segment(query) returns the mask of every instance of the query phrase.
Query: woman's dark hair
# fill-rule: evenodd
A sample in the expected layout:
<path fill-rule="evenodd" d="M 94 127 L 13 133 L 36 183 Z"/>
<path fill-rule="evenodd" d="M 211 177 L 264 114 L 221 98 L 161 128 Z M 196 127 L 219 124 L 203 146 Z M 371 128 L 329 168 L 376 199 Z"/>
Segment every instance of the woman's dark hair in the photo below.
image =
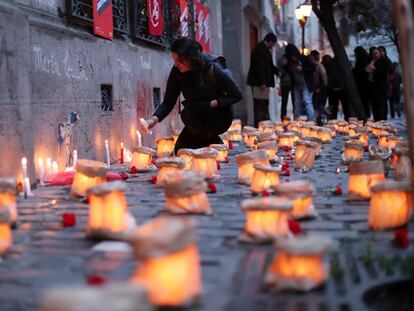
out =
<path fill-rule="evenodd" d="M 185 59 L 190 61 L 192 69 L 196 71 L 201 70 L 203 64 L 202 51 L 202 46 L 196 41 L 192 39 L 185 37 L 181 37 L 183 38 L 176 39 L 171 46 L 171 52 L 176 53 L 181 59 Z"/>
<path fill-rule="evenodd" d="M 356 64 L 360 64 L 362 65 L 367 63 L 369 58 L 369 54 L 368 53 L 362 46 L 358 46 L 354 49 L 355 61 L 356 59 Z"/>
<path fill-rule="evenodd" d="M 276 43 L 277 42 L 277 38 L 275 34 L 273 33 L 267 33 L 265 37 L 264 36 L 264 41 L 268 42 L 272 42 Z"/>
<path fill-rule="evenodd" d="M 378 50 L 382 51 L 380 50 L 384 51 L 385 55 L 387 55 L 387 51 L 385 47 L 383 46 L 378 46 Z"/>

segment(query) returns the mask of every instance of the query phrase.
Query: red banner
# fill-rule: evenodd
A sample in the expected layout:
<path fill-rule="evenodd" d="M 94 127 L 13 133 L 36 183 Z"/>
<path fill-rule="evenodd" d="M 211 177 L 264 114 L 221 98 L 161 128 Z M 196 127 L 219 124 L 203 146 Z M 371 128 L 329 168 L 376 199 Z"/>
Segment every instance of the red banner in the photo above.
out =
<path fill-rule="evenodd" d="M 94 23 L 93 32 L 96 35 L 112 40 L 113 38 L 113 21 L 112 4 L 112 0 L 93 0 L 93 19 Z"/>
<path fill-rule="evenodd" d="M 180 35 L 181 37 L 185 37 L 189 36 L 188 29 L 189 10 L 188 9 L 187 0 L 180 0 Z"/>
<path fill-rule="evenodd" d="M 162 4 L 162 0 L 147 0 L 148 13 L 149 29 L 149 34 L 152 35 L 157 36 L 161 36 L 163 32 L 163 21 Z"/>

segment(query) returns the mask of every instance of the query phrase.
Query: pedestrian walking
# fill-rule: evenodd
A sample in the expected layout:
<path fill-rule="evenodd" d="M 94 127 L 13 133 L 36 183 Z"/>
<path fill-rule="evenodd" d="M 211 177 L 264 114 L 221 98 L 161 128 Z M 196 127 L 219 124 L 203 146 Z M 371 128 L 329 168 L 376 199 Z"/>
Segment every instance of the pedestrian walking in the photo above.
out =
<path fill-rule="evenodd" d="M 316 116 L 317 123 L 321 126 L 327 119 L 327 113 L 325 109 L 326 97 L 326 90 L 328 83 L 328 79 L 326 71 L 324 66 L 320 62 L 320 53 L 316 50 L 310 51 L 310 56 L 316 66 L 314 73 L 314 77 L 313 100 L 313 104 Z"/>
<path fill-rule="evenodd" d="M 388 99 L 391 113 L 391 117 L 394 118 L 396 113 L 399 118 L 401 115 L 401 87 L 402 79 L 399 67 L 399 65 L 397 62 L 393 62 L 392 65 L 392 72 L 390 76 L 391 91 L 390 91 Z"/>
<path fill-rule="evenodd" d="M 175 152 L 182 148 L 197 148 L 206 147 L 212 144 L 223 144 L 218 135 L 225 132 L 230 126 L 232 122 L 231 106 L 242 99 L 242 94 L 239 88 L 226 72 L 217 64 L 206 61 L 207 57 L 203 54 L 201 45 L 194 40 L 185 37 L 175 40 L 171 47 L 171 53 L 174 63 L 169 75 L 163 102 L 155 111 L 151 119 L 147 120 L 148 128 L 154 127 L 157 123 L 162 121 L 172 110 L 176 104 L 181 92 L 185 99 L 182 103 L 184 108 L 181 112 L 181 118 L 185 126 L 179 136 L 175 145 Z"/>
<path fill-rule="evenodd" d="M 372 106 L 372 110 L 375 121 L 387 120 L 387 103 L 388 83 L 387 76 L 389 71 L 387 59 L 381 56 L 379 50 L 375 47 L 370 47 L 370 61 L 366 69 L 368 73 L 369 80 L 370 84 L 370 95 Z"/>
<path fill-rule="evenodd" d="M 276 35 L 272 33 L 268 33 L 261 42 L 256 45 L 251 54 L 251 61 L 246 83 L 252 87 L 252 92 L 254 108 L 254 124 L 256 128 L 259 122 L 261 121 L 270 119 L 269 112 L 269 89 L 275 87 L 275 80 L 274 75 L 277 75 L 279 72 L 277 68 L 273 63 L 272 54 L 271 52 L 273 47 L 277 41 Z"/>
<path fill-rule="evenodd" d="M 370 97 L 369 90 L 370 86 L 368 78 L 368 72 L 365 70 L 368 64 L 369 60 L 369 55 L 367 51 L 361 46 L 357 46 L 354 50 L 355 60 L 356 60 L 355 65 L 353 68 L 353 75 L 354 79 L 362 104 L 363 104 L 365 116 L 364 117 L 365 120 L 370 118 L 371 114 L 370 101 Z"/>
<path fill-rule="evenodd" d="M 295 101 L 294 110 L 294 119 L 299 119 L 303 111 L 306 111 L 307 120 L 314 120 L 315 115 L 312 100 L 312 96 L 314 79 L 313 75 L 316 67 L 313 61 L 307 56 L 301 54 L 296 46 L 292 44 L 288 44 L 286 47 L 286 53 L 288 60 L 288 69 L 292 77 L 292 83 Z"/>
<path fill-rule="evenodd" d="M 280 119 L 282 122 L 287 114 L 287 108 L 289 96 L 290 93 L 293 110 L 294 112 L 294 96 L 292 86 L 292 78 L 288 70 L 288 60 L 286 54 L 283 54 L 278 60 L 277 65 L 280 75 L 280 86 L 281 106 Z"/>

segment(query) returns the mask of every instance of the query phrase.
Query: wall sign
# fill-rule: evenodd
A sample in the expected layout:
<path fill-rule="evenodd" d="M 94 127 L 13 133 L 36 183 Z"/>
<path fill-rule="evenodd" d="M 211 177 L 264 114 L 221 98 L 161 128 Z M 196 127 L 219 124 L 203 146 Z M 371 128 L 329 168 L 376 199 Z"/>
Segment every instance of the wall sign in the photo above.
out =
<path fill-rule="evenodd" d="M 112 0 L 93 0 L 93 24 L 94 22 L 93 33 L 96 35 L 112 40 L 113 38 L 113 21 L 112 4 Z"/>

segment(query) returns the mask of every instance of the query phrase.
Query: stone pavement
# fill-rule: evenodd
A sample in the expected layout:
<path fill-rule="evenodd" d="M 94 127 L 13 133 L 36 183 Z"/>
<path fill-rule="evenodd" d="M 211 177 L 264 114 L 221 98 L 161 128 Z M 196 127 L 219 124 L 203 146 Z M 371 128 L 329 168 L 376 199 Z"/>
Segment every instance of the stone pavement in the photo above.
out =
<path fill-rule="evenodd" d="M 214 216 L 191 216 L 197 219 L 201 257 L 204 294 L 200 305 L 191 309 L 208 311 L 229 310 L 272 310 L 319 311 L 326 310 L 357 311 L 368 310 L 362 299 L 363 293 L 373 286 L 390 281 L 404 278 L 404 273 L 397 268 L 392 269 L 392 263 L 413 254 L 413 248 L 399 249 L 392 244 L 393 231 L 371 232 L 367 226 L 368 202 L 351 203 L 346 200 L 348 173 L 335 174 L 335 169 L 340 166 L 341 151 L 345 137 L 338 135 L 331 144 L 323 145 L 321 157 L 317 159 L 312 170 L 307 173 L 294 172 L 291 165 L 291 177 L 281 177 L 281 181 L 305 179 L 314 182 L 317 192 L 313 200 L 320 217 L 301 222 L 302 231 L 331 236 L 338 242 L 338 247 L 329 257 L 334 273 L 325 286 L 306 294 L 288 292 L 275 294 L 267 292 L 262 285 L 263 276 L 274 253 L 272 245 L 252 246 L 238 243 L 237 238 L 243 227 L 245 218 L 240 209 L 240 201 L 251 197 L 248 187 L 237 184 L 237 171 L 234 155 L 247 150 L 242 144 L 230 151 L 230 164 L 221 164 L 221 178 L 216 183 L 219 192 L 208 195 L 214 211 Z M 46 288 L 61 285 L 84 284 L 88 276 L 94 274 L 102 275 L 110 282 L 126 281 L 131 274 L 136 264 L 131 254 L 126 252 L 103 252 L 91 250 L 96 243 L 85 239 L 88 205 L 68 199 L 68 187 L 43 187 L 34 191 L 35 195 L 26 200 L 20 198 L 18 202 L 20 221 L 17 229 L 13 230 L 14 246 L 0 264 L 0 311 L 36 310 L 40 295 Z M 162 213 L 164 208 L 164 191 L 148 182 L 153 174 L 140 174 L 128 179 L 127 198 L 130 210 L 139 224 Z M 65 212 L 74 212 L 78 220 L 75 227 L 63 228 L 61 224 L 61 215 Z M 342 185 L 344 192 L 343 196 L 334 196 L 328 191 L 338 184 Z M 414 226 L 409 225 L 410 236 L 414 234 Z M 404 125 L 401 120 L 398 126 L 403 129 Z"/>

